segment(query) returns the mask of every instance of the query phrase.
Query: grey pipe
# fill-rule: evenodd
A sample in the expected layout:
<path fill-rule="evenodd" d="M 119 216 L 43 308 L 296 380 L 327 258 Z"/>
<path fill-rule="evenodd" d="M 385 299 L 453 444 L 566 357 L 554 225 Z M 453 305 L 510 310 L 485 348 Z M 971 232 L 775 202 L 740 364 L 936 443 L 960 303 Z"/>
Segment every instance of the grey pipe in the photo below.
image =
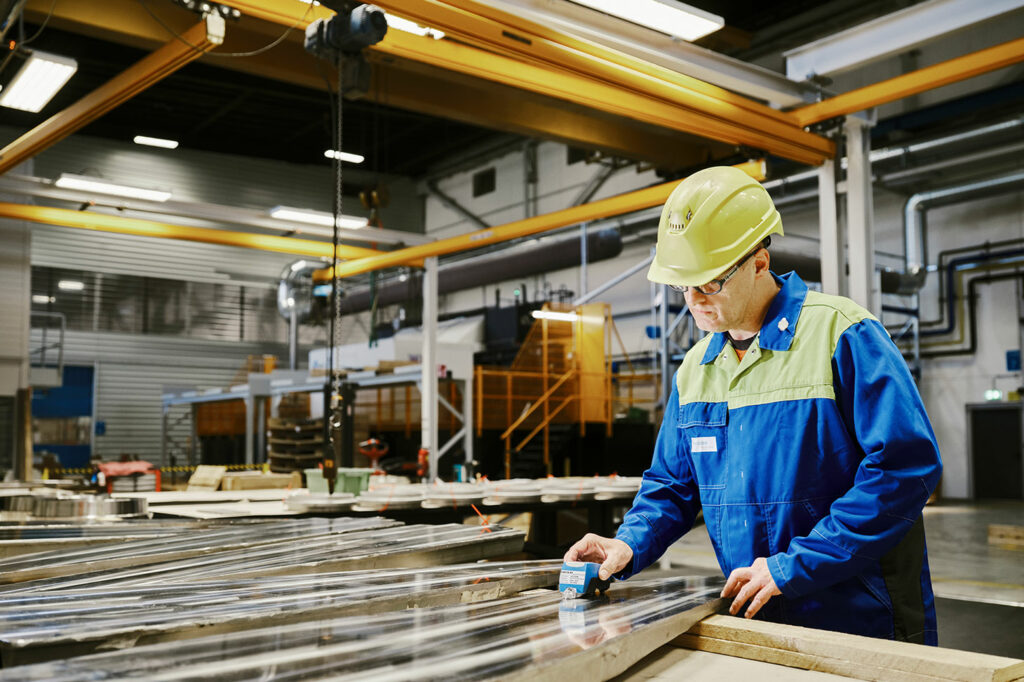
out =
<path fill-rule="evenodd" d="M 579 235 L 574 232 L 565 235 L 532 240 L 478 257 L 458 261 L 441 266 L 438 273 L 438 294 L 444 294 L 524 276 L 550 272 L 579 265 Z M 419 275 L 387 280 L 376 287 L 377 306 L 382 306 L 400 303 L 416 296 L 420 290 Z M 587 242 L 588 262 L 592 263 L 618 256 L 622 250 L 621 235 L 617 229 L 605 229 L 598 231 L 588 231 Z M 373 299 L 369 287 L 361 287 L 347 292 L 340 302 L 342 314 L 347 314 L 369 310 Z"/>
<path fill-rule="evenodd" d="M 905 202 L 903 215 L 904 229 L 905 272 L 914 275 L 923 270 L 927 262 L 927 239 L 925 213 L 929 208 L 940 205 L 953 203 L 962 198 L 977 198 L 1014 190 L 1019 184 L 1024 183 L 1024 170 L 1007 175 L 914 194 Z"/>

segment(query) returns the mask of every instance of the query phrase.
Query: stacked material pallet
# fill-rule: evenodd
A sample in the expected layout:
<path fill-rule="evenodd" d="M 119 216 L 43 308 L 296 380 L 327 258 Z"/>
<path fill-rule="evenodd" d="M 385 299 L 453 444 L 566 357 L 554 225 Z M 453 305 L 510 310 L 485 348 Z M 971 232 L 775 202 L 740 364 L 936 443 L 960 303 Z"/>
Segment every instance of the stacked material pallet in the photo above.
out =
<path fill-rule="evenodd" d="M 289 473 L 315 467 L 323 460 L 323 420 L 319 419 L 272 418 L 267 422 L 270 433 L 268 458 L 271 472 L 278 473 Z"/>

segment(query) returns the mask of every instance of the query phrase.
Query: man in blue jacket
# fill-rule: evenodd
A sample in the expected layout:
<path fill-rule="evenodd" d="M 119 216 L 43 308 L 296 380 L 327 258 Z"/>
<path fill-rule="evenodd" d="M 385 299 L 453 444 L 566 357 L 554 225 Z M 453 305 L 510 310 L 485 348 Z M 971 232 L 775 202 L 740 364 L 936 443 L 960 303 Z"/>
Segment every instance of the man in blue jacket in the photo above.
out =
<path fill-rule="evenodd" d="M 940 478 L 941 464 L 934 435 L 918 392 L 902 356 L 879 321 L 849 299 L 812 292 L 794 272 L 780 277 L 769 271 L 769 236 L 783 233 L 779 215 L 764 187 L 737 169 L 718 166 L 695 173 L 674 190 L 662 212 L 656 256 L 647 277 L 682 292 L 698 327 L 710 333 L 686 355 L 675 377 L 650 468 L 645 472 L 642 486 L 614 539 L 588 534 L 567 551 L 566 559 L 602 562 L 601 574 L 626 578 L 654 562 L 691 527 L 700 509 L 727 582 L 722 595 L 734 598 L 729 612 L 736 614 L 749 601 L 745 614 L 784 623 L 936 645 L 935 618 L 921 510 Z"/>

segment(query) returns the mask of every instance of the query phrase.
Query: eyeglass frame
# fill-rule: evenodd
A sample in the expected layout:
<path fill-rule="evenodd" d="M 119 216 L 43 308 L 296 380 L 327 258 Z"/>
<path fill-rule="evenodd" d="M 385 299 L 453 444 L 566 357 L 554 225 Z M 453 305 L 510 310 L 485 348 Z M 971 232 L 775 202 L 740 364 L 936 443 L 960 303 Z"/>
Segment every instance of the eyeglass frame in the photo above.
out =
<path fill-rule="evenodd" d="M 702 295 L 707 296 L 711 296 L 716 295 L 721 292 L 728 280 L 733 277 L 744 264 L 752 257 L 762 249 L 766 249 L 770 244 L 770 236 L 764 240 L 755 248 L 742 258 L 724 277 L 713 279 L 702 285 L 698 286 L 693 286 L 667 285 L 674 291 L 685 294 L 692 288 Z M 710 292 L 703 291 L 703 288 L 716 283 L 718 284 L 718 289 Z"/>

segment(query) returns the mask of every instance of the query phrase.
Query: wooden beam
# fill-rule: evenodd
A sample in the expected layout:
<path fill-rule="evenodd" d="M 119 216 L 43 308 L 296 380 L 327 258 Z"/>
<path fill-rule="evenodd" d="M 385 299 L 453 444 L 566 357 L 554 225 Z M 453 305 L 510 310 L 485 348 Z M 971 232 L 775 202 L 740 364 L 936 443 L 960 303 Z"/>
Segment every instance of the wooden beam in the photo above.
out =
<path fill-rule="evenodd" d="M 1024 676 L 1024 661 L 1016 659 L 820 630 L 727 616 L 714 615 L 698 623 L 673 643 L 692 649 L 720 653 L 773 663 L 866 679 L 899 682 L 906 680 L 956 680 L 964 682 L 1007 682 Z"/>

